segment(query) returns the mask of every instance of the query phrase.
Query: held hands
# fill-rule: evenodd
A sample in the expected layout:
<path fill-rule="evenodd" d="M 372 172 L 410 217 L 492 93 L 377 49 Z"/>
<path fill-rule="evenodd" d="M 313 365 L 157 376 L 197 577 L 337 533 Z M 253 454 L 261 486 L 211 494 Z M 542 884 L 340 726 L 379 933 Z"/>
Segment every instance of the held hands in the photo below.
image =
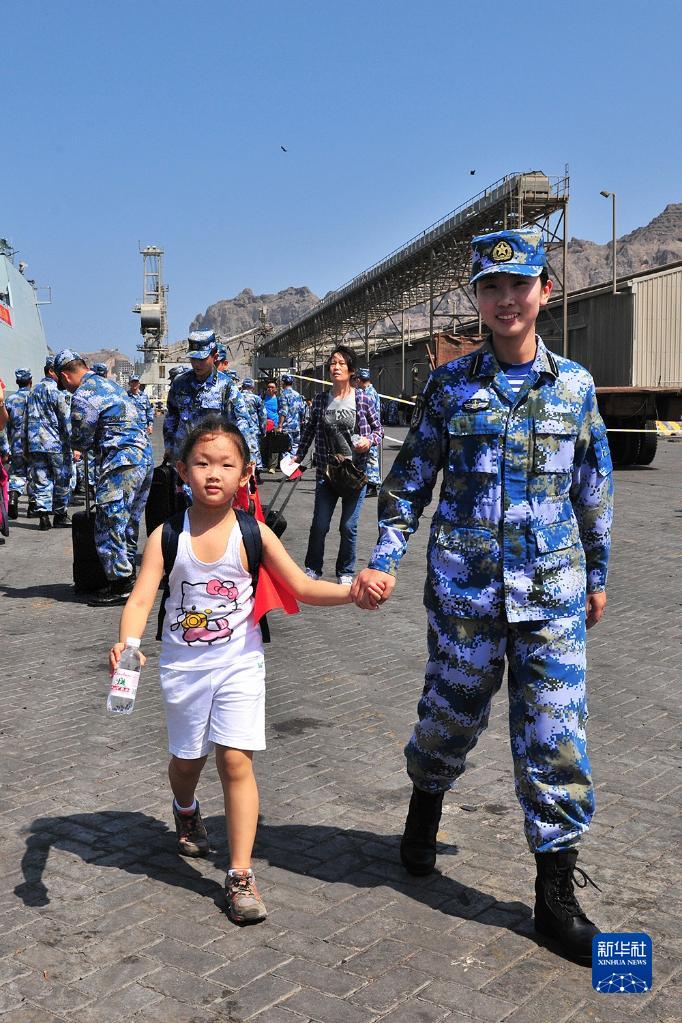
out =
<path fill-rule="evenodd" d="M 586 599 L 586 628 L 590 629 L 600 621 L 603 616 L 606 607 L 607 599 L 605 590 L 600 592 L 588 593 Z"/>
<path fill-rule="evenodd" d="M 351 598 L 359 608 L 370 610 L 377 610 L 379 605 L 389 599 L 396 582 L 395 577 L 383 572 L 367 568 L 361 571 L 354 580 L 351 589 Z"/>
<path fill-rule="evenodd" d="M 109 663 L 110 675 L 112 675 L 118 666 L 125 644 L 119 642 L 112 647 L 109 653 Z M 141 666 L 143 668 L 146 662 L 146 657 L 140 650 Z"/>
<path fill-rule="evenodd" d="M 369 450 L 371 444 L 368 438 L 364 437 L 360 437 L 360 439 L 355 442 L 353 446 L 355 451 L 360 453 Z"/>

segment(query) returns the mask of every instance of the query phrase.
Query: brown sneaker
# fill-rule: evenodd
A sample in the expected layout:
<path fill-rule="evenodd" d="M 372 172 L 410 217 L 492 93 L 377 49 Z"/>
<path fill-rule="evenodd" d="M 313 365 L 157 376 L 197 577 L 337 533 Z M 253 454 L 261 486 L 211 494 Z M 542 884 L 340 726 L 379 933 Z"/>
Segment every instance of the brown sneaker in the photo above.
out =
<path fill-rule="evenodd" d="M 193 814 L 183 814 L 179 812 L 173 801 L 173 812 L 176 828 L 178 852 L 183 856 L 194 857 L 205 856 L 209 851 L 209 843 L 207 831 L 201 817 L 198 800 Z"/>
<path fill-rule="evenodd" d="M 238 924 L 247 924 L 260 922 L 267 917 L 267 911 L 256 887 L 254 876 L 251 869 L 233 870 L 228 872 L 225 883 L 226 906 L 228 915 L 232 921 Z"/>

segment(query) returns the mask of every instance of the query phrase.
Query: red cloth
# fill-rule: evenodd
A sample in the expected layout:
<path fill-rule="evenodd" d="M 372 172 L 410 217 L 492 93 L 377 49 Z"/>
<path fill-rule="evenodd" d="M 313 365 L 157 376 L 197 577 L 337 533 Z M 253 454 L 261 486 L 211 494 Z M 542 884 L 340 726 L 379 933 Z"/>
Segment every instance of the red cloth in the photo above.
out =
<path fill-rule="evenodd" d="M 280 609 L 289 614 L 295 614 L 300 610 L 295 598 L 287 588 L 275 581 L 263 564 L 260 565 L 254 607 L 255 620 L 258 621 L 271 610 Z M 257 521 L 264 522 L 265 520 L 257 485 L 252 477 L 248 484 L 240 488 L 233 502 L 233 506 L 244 510 L 249 511 L 249 501 L 253 502 L 253 514 Z"/>

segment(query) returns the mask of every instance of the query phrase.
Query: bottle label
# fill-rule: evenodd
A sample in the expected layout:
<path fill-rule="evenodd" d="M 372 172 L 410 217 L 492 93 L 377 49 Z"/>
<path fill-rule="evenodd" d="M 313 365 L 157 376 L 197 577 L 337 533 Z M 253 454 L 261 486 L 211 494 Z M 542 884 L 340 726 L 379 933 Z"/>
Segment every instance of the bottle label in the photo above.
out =
<path fill-rule="evenodd" d="M 110 691 L 112 695 L 127 697 L 134 699 L 136 694 L 139 680 L 139 672 L 118 668 L 115 672 L 111 682 Z"/>

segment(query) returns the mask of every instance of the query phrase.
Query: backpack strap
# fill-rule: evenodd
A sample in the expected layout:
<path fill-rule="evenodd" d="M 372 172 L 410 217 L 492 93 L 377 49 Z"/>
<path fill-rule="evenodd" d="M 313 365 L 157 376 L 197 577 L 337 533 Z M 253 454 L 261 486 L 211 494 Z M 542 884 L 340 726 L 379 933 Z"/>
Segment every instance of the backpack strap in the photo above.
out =
<path fill-rule="evenodd" d="M 252 582 L 254 597 L 257 587 L 259 570 L 262 558 L 262 540 L 259 526 L 257 521 L 253 515 L 242 509 L 234 508 L 235 513 L 246 551 L 248 567 L 252 577 Z M 263 616 L 260 620 L 260 625 L 262 637 L 264 643 L 270 642 L 270 632 L 267 617 Z"/>
<path fill-rule="evenodd" d="M 161 539 L 161 544 L 164 568 L 163 587 L 163 592 L 158 614 L 156 640 L 161 641 L 162 631 L 165 614 L 166 602 L 170 595 L 169 578 L 176 559 L 179 539 L 180 534 L 183 530 L 185 510 L 177 512 L 163 523 Z"/>

